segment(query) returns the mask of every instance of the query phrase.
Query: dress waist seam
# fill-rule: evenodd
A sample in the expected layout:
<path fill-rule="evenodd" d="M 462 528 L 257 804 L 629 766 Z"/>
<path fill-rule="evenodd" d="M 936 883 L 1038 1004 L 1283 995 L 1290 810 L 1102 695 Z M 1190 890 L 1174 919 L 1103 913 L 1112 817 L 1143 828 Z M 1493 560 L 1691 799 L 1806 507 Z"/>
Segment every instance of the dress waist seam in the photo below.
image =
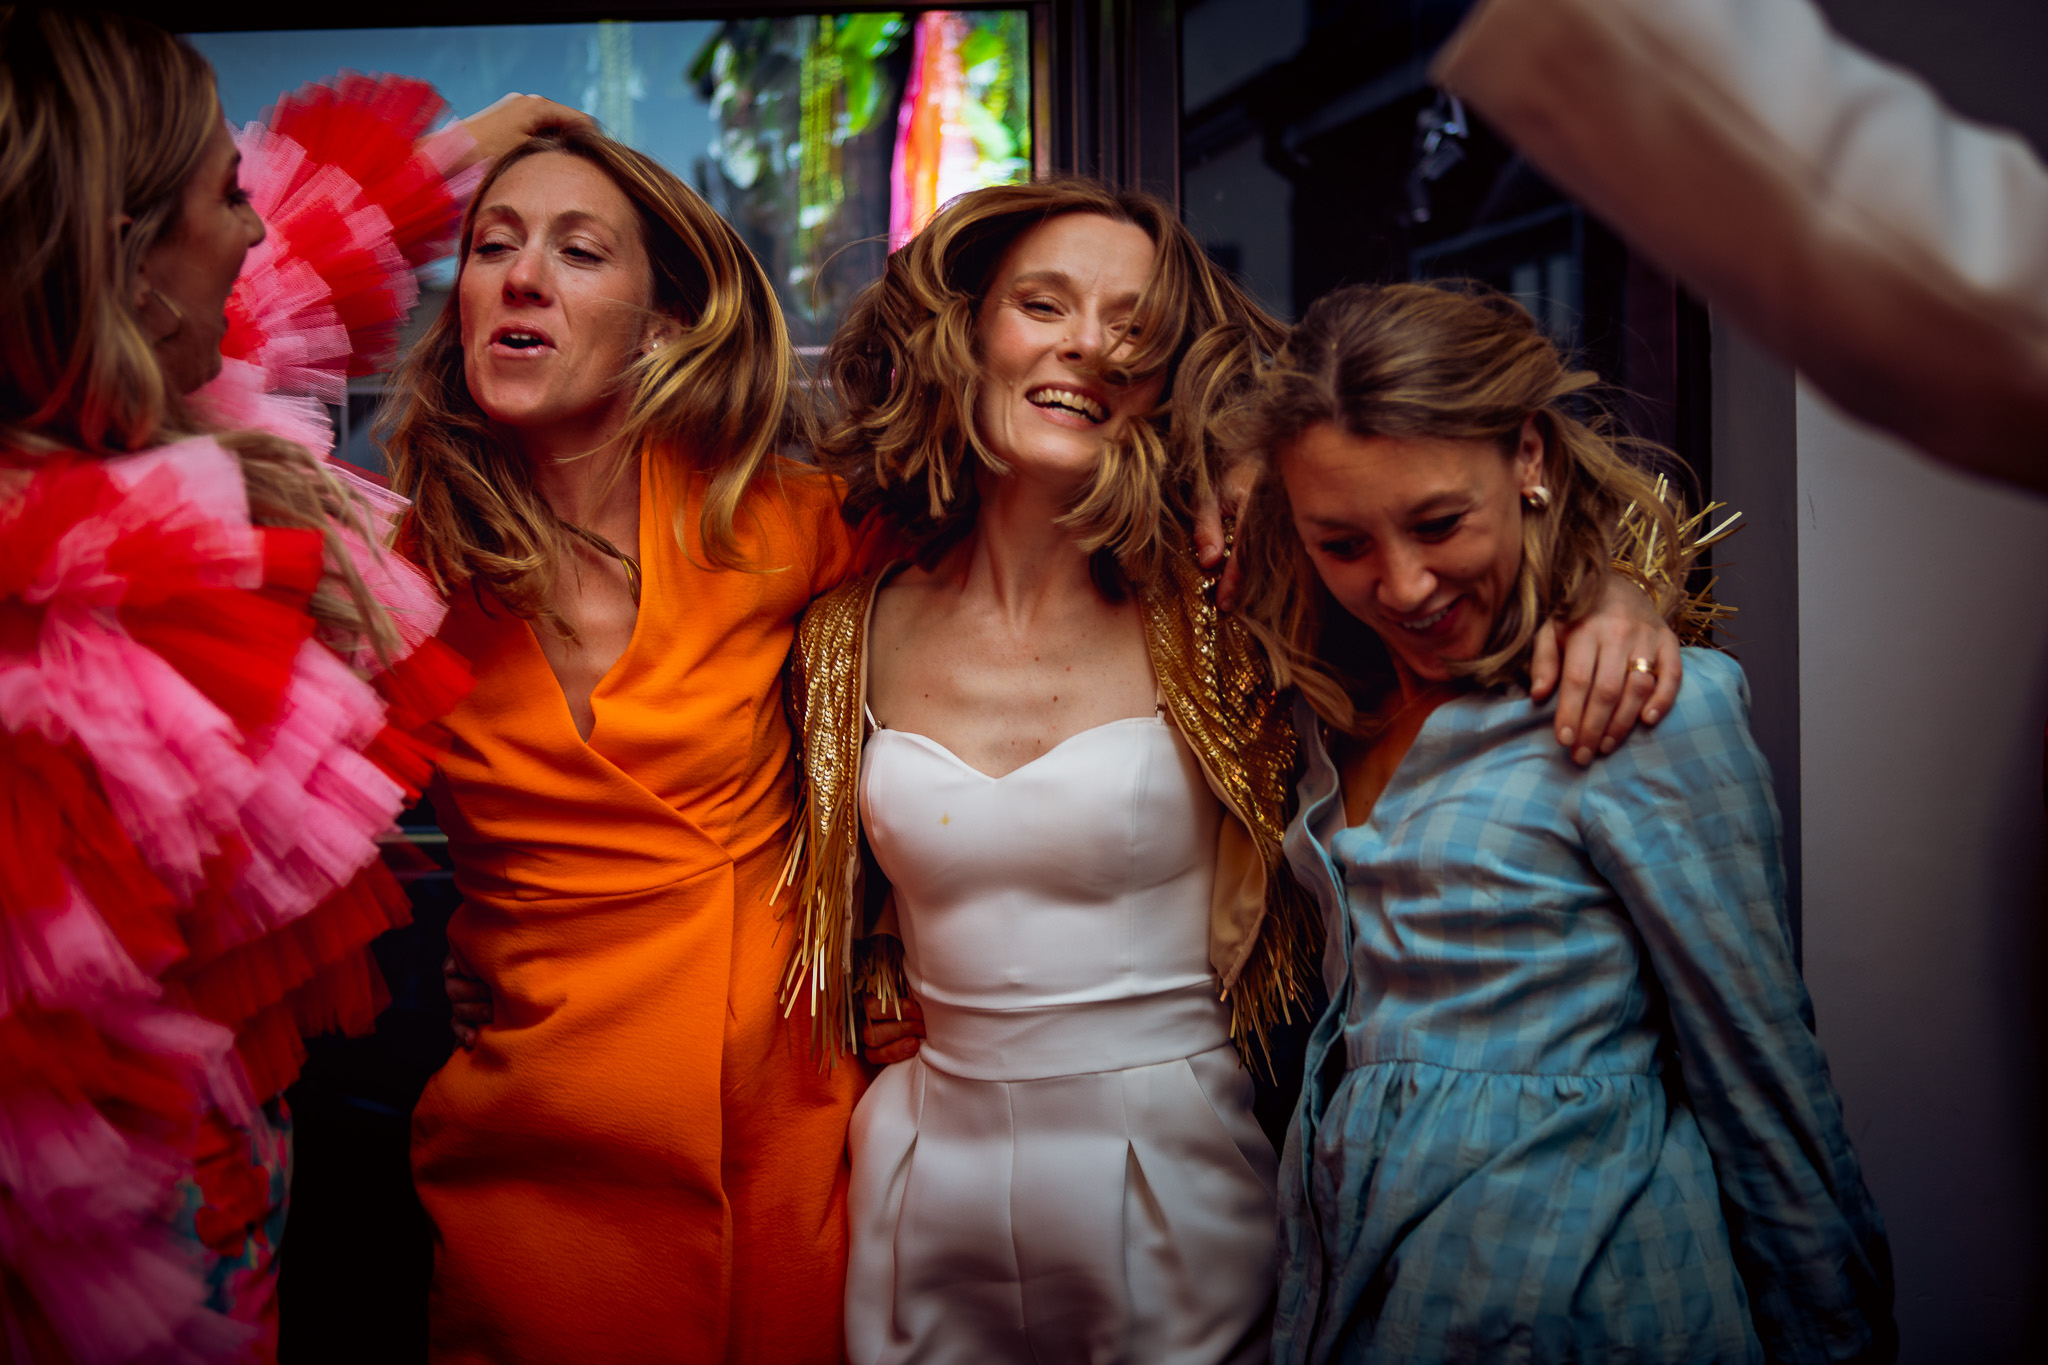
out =
<path fill-rule="evenodd" d="M 1187 1061 L 1231 1044 L 1226 1036 L 1222 1041 L 1206 1046 L 1198 1046 L 1184 1055 L 1166 1056 L 1125 1063 L 1113 1063 L 1067 1071 L 1043 1072 L 1031 1071 L 1026 1074 L 1009 1075 L 989 1074 L 970 1067 L 956 1070 L 948 1066 L 943 1056 L 935 1057 L 927 1054 L 938 1049 L 921 1049 L 914 1057 L 928 1068 L 960 1081 L 991 1084 L 1027 1084 L 1048 1080 L 1059 1080 L 1094 1075 L 1108 1075 Z"/>
<path fill-rule="evenodd" d="M 921 1053 L 936 1070 L 964 1080 L 1018 1081 L 1125 1071 L 1197 1056 L 1229 1042 L 1227 1014 L 1205 986 L 1079 1005 L 985 1013 L 926 999 L 924 1005 L 927 1036 Z"/>

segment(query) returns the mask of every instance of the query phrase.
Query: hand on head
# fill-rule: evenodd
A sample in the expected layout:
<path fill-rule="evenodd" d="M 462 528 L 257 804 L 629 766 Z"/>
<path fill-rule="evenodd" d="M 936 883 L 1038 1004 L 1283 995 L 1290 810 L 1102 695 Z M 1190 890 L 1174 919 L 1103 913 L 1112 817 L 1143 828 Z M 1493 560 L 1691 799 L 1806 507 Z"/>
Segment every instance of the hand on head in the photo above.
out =
<path fill-rule="evenodd" d="M 467 162 L 493 161 L 542 130 L 561 127 L 597 132 L 597 123 L 587 114 L 543 97 L 510 92 L 486 108 L 461 121 L 476 145 L 475 155 Z"/>
<path fill-rule="evenodd" d="M 1204 570 L 1218 574 L 1216 601 L 1219 608 L 1228 611 L 1237 608 L 1243 568 L 1235 553 L 1237 532 L 1259 471 L 1253 462 L 1241 460 L 1234 462 L 1196 505 L 1193 532 L 1197 561 Z"/>

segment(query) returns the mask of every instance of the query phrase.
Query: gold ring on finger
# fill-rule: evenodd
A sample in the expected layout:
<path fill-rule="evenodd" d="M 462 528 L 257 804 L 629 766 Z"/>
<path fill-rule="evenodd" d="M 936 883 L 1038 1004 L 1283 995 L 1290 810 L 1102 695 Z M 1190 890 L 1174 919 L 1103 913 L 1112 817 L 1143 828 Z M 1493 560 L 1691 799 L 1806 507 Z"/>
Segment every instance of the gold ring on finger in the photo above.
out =
<path fill-rule="evenodd" d="M 1631 672 L 1655 676 L 1655 671 L 1651 659 L 1641 656 L 1637 656 L 1630 661 L 1629 667 Z"/>

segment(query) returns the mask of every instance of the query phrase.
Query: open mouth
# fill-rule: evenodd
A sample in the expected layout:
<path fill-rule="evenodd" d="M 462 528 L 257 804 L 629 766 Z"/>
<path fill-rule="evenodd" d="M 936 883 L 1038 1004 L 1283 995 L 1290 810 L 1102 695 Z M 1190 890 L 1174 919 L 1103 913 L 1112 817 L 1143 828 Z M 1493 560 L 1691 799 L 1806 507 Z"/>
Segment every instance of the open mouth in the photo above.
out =
<path fill-rule="evenodd" d="M 529 353 L 553 347 L 551 340 L 544 332 L 534 328 L 517 326 L 506 326 L 497 330 L 492 337 L 492 346 L 505 348 L 516 352 Z"/>
<path fill-rule="evenodd" d="M 1070 413 L 1081 417 L 1091 423 L 1099 425 L 1108 419 L 1109 411 L 1104 403 L 1090 395 L 1080 391 L 1056 386 L 1042 386 L 1026 392 L 1025 400 L 1042 409 Z"/>

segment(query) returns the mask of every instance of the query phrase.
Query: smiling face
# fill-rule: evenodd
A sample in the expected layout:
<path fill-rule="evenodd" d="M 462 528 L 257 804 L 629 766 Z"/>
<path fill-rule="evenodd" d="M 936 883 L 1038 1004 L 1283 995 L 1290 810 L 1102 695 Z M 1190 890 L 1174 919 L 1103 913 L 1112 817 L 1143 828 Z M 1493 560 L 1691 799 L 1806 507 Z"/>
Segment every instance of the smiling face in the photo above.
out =
<path fill-rule="evenodd" d="M 265 229 L 239 184 L 240 155 L 225 122 L 216 123 L 197 168 L 182 192 L 177 219 L 143 255 L 136 311 L 150 337 L 167 380 L 182 394 L 198 388 L 221 372 L 227 301 L 248 251 L 264 239 Z"/>
<path fill-rule="evenodd" d="M 1450 664 L 1482 656 L 1523 560 L 1521 493 L 1539 483 L 1544 442 L 1533 420 L 1525 422 L 1511 457 L 1493 441 L 1353 435 L 1328 422 L 1311 426 L 1280 456 L 1278 467 L 1298 533 L 1318 574 L 1334 599 L 1385 641 L 1406 693 L 1451 676 Z"/>
<path fill-rule="evenodd" d="M 1092 213 L 1069 213 L 1044 222 L 1019 236 L 993 272 L 977 318 L 977 339 L 983 379 L 975 419 L 984 442 L 1018 475 L 1078 487 L 1094 474 L 1107 436 L 1119 422 L 1146 414 L 1158 404 L 1165 376 L 1154 375 L 1134 384 L 1112 384 L 1092 368 L 1123 345 L 1155 257 L 1154 243 L 1142 228 Z"/>
<path fill-rule="evenodd" d="M 597 166 L 578 156 L 544 151 L 514 163 L 491 185 L 474 219 L 471 244 L 458 285 L 462 348 L 468 388 L 485 415 L 516 432 L 530 451 L 578 452 L 602 446 L 626 415 L 632 392 L 619 381 L 654 332 L 652 274 L 638 212 L 622 190 Z"/>

